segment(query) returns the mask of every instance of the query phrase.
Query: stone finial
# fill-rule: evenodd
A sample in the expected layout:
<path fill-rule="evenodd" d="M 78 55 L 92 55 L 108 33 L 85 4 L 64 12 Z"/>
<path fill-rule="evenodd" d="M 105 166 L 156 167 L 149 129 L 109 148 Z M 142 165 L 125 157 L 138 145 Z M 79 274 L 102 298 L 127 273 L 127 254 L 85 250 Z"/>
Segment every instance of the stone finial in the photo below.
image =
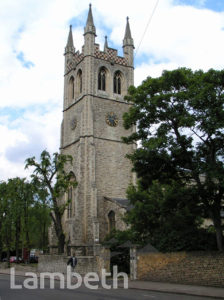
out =
<path fill-rule="evenodd" d="M 107 36 L 105 36 L 104 50 L 105 51 L 108 47 L 108 45 Z"/>
<path fill-rule="evenodd" d="M 133 40 L 131 34 L 131 32 L 129 22 L 129 17 L 127 17 L 127 21 L 126 25 L 125 34 L 123 41 L 123 46 L 127 46 L 126 45 L 130 46 L 134 46 Z"/>
<path fill-rule="evenodd" d="M 96 37 L 96 30 L 94 25 L 92 12 L 91 5 L 90 3 L 89 5 L 89 10 L 86 24 L 85 29 L 85 34 L 87 33 L 91 33 L 95 34 Z"/>
<path fill-rule="evenodd" d="M 91 4 L 89 4 L 89 9 L 88 16 L 86 24 L 87 25 L 95 26 L 94 25 L 92 13 Z"/>
<path fill-rule="evenodd" d="M 70 25 L 70 28 L 68 37 L 67 44 L 65 48 L 65 53 L 71 52 L 75 52 L 75 49 L 73 43 L 72 27 L 72 25 Z"/>

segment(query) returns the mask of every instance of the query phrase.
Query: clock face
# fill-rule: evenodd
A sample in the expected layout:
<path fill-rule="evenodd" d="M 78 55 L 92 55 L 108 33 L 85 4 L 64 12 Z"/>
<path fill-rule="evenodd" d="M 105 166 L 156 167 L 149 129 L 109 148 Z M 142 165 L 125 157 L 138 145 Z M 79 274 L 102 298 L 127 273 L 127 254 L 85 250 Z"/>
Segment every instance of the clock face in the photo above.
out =
<path fill-rule="evenodd" d="M 106 123 L 110 126 L 114 127 L 117 126 L 118 122 L 118 119 L 115 113 L 111 112 L 109 113 L 107 113 L 106 118 Z"/>
<path fill-rule="evenodd" d="M 74 117 L 71 121 L 70 125 L 72 130 L 74 130 L 76 128 L 77 124 L 77 119 Z"/>

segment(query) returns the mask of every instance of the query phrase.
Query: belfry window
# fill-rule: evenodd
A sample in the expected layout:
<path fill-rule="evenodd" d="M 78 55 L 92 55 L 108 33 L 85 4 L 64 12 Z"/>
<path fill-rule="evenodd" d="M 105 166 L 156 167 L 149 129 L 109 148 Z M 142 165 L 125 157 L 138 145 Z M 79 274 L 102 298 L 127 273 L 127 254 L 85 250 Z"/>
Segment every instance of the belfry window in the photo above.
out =
<path fill-rule="evenodd" d="M 108 215 L 109 223 L 109 232 L 110 232 L 114 229 L 116 228 L 115 219 L 115 212 L 111 210 Z"/>
<path fill-rule="evenodd" d="M 119 94 L 121 94 L 121 73 L 122 72 L 118 71 L 116 72 L 115 72 L 113 81 L 114 85 L 114 93 Z"/>
<path fill-rule="evenodd" d="M 74 78 L 72 75 L 69 81 L 69 85 L 68 94 L 69 99 L 74 99 Z"/>
<path fill-rule="evenodd" d="M 106 89 L 106 70 L 103 66 L 102 68 L 100 68 L 98 75 L 98 89 L 101 90 L 105 91 Z"/>

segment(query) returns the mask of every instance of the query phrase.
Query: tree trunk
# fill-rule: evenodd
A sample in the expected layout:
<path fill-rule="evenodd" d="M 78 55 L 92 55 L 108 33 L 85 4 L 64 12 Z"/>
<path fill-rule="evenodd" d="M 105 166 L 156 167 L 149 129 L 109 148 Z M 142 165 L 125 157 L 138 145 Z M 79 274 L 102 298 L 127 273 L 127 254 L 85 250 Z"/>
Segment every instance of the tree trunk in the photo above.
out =
<path fill-rule="evenodd" d="M 44 221 L 43 225 L 42 240 L 42 248 L 45 252 L 47 247 L 47 243 L 46 228 L 46 222 Z"/>
<path fill-rule="evenodd" d="M 2 233 L 0 232 L 0 262 L 2 258 L 3 247 L 3 244 Z M 2 229 L 2 225 L 0 223 L 0 230 Z"/>
<path fill-rule="evenodd" d="M 57 215 L 58 231 L 58 254 L 63 254 L 64 252 L 65 239 L 65 235 L 63 231 L 62 222 L 62 217 L 60 213 Z"/>
<path fill-rule="evenodd" d="M 19 248 L 20 232 L 21 228 L 20 227 L 20 217 L 19 217 L 16 222 L 16 239 L 15 243 L 16 253 L 16 259 L 18 263 L 19 253 Z"/>
<path fill-rule="evenodd" d="M 3 247 L 2 246 L 2 241 L 0 237 L 0 262 L 2 258 Z"/>
<path fill-rule="evenodd" d="M 8 267 L 10 267 L 10 249 L 11 233 L 11 224 L 7 224 L 8 226 L 6 229 L 6 245 L 7 257 Z"/>
<path fill-rule="evenodd" d="M 65 237 L 63 230 L 62 223 L 62 216 L 59 211 L 55 210 L 54 209 L 55 217 L 54 216 L 52 213 L 50 214 L 52 218 L 54 224 L 55 230 L 57 236 L 58 242 L 58 254 L 62 254 L 64 253 Z"/>
<path fill-rule="evenodd" d="M 63 254 L 64 252 L 65 238 L 65 236 L 63 232 L 62 231 L 58 239 L 58 254 Z"/>
<path fill-rule="evenodd" d="M 7 247 L 7 263 L 9 269 L 10 267 L 10 249 L 11 248 Z"/>
<path fill-rule="evenodd" d="M 29 219 L 28 212 L 28 206 L 27 202 L 25 202 L 24 211 L 24 220 L 25 234 L 26 244 L 25 242 L 26 249 L 27 247 L 29 251 L 31 247 L 30 246 L 29 230 L 29 221 L 28 217 Z"/>

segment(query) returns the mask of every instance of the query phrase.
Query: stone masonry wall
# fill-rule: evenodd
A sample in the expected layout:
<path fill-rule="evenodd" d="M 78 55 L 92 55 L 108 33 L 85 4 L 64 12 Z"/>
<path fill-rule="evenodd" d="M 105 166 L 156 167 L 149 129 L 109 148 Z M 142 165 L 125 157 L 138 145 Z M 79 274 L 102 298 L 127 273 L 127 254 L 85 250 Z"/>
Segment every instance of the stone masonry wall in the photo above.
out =
<path fill-rule="evenodd" d="M 121 136 L 127 136 L 131 134 L 132 130 L 126 131 L 123 127 L 123 121 L 122 117 L 125 111 L 129 110 L 129 105 L 115 101 L 99 99 L 95 97 L 93 106 L 94 124 L 94 139 L 96 155 L 96 177 L 97 195 L 103 197 L 122 198 L 126 198 L 126 191 L 129 184 L 133 182 L 133 173 L 131 172 L 132 166 L 130 161 L 126 157 L 127 154 L 133 151 L 133 145 L 124 144 L 121 140 Z M 106 115 L 111 112 L 115 113 L 118 119 L 118 123 L 116 127 L 109 126 L 106 122 Z"/>
<path fill-rule="evenodd" d="M 77 256 L 78 261 L 76 266 L 75 271 L 76 272 L 83 276 L 89 272 L 96 272 L 100 277 L 101 275 L 102 269 L 106 269 L 107 273 L 110 269 L 110 250 L 99 245 L 94 247 L 94 256 Z M 67 270 L 67 264 L 69 257 L 61 255 L 57 255 L 40 255 L 38 263 L 38 272 L 58 272 L 66 274 Z"/>
<path fill-rule="evenodd" d="M 38 267 L 38 272 L 57 272 L 66 273 L 67 269 L 67 262 L 69 258 L 69 257 L 58 255 L 41 255 L 39 256 Z M 97 270 L 97 266 L 96 257 L 92 256 L 81 256 L 77 257 L 78 261 L 75 271 L 81 275 L 84 275 L 89 272 L 93 272 Z"/>
<path fill-rule="evenodd" d="M 146 280 L 162 282 L 167 282 L 183 284 L 188 284 L 210 286 L 224 287 L 224 253 L 214 252 L 209 253 L 205 252 L 179 252 L 175 253 L 151 253 L 137 254 L 137 280 Z"/>
<path fill-rule="evenodd" d="M 108 233 L 109 235 L 109 220 L 108 215 L 111 210 L 114 211 L 115 215 L 115 228 L 118 230 L 122 230 L 122 231 L 127 229 L 127 225 L 126 224 L 123 220 L 124 215 L 126 211 L 126 209 L 122 207 L 113 201 L 107 200 L 105 198 L 101 198 L 100 200 L 99 198 L 99 203 L 98 207 L 99 211 L 98 213 L 100 217 L 100 221 L 101 225 L 99 229 L 100 231 L 100 242 L 102 242 L 105 238 Z"/>

